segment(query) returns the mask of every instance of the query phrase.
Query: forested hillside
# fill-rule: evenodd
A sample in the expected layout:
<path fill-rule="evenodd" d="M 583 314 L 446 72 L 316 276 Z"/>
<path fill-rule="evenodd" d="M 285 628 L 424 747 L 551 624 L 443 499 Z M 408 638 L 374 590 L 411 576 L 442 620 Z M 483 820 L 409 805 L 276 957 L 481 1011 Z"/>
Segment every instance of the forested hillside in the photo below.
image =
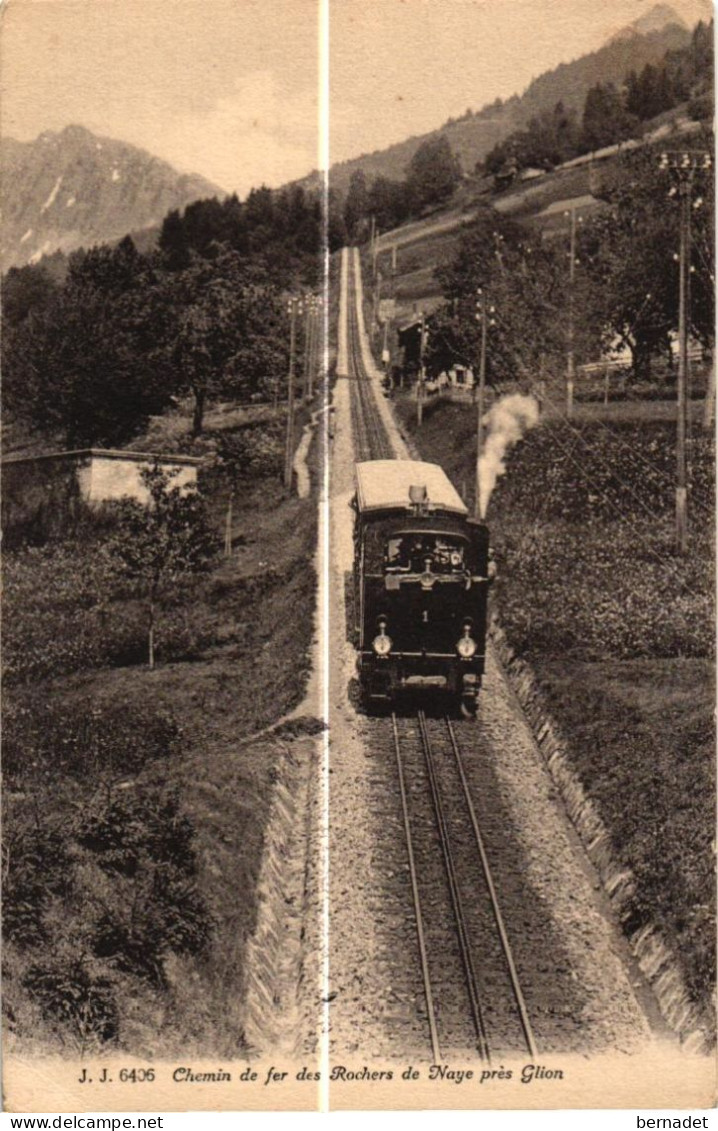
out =
<path fill-rule="evenodd" d="M 532 117 L 525 128 L 512 133 L 486 155 L 484 166 L 485 172 L 498 173 L 508 159 L 518 168 L 534 166 L 546 168 L 631 138 L 640 136 L 645 124 L 681 106 L 692 119 L 709 122 L 713 115 L 713 25 L 698 23 L 685 47 L 668 50 L 659 62 L 648 62 L 640 69 L 634 62 L 619 83 L 602 80 L 588 88 L 583 103 L 576 109 L 568 99 L 562 99 Z"/>
<path fill-rule="evenodd" d="M 101 246 L 72 254 L 65 280 L 59 283 L 41 264 L 10 269 L 5 280 L 3 318 L 3 362 L 6 420 L 68 447 L 125 443 L 178 398 L 191 397 L 194 404 L 193 432 L 201 432 L 205 407 L 215 398 L 276 398 L 287 371 L 286 293 L 318 285 L 323 211 L 318 200 L 297 187 L 278 194 L 259 189 L 242 202 L 233 196 L 221 202 L 213 198 L 167 214 L 161 230 L 158 249 L 142 254 L 128 236 L 117 247 Z"/>
<path fill-rule="evenodd" d="M 685 48 L 690 40 L 690 33 L 675 18 L 676 22 L 646 34 L 632 34 L 629 38 L 613 40 L 597 51 L 565 64 L 536 78 L 522 95 L 503 101 L 499 99 L 477 111 L 469 108 L 463 117 L 449 121 L 430 134 L 413 137 L 385 149 L 332 166 L 330 180 L 332 187 L 342 194 L 347 192 L 352 175 L 361 170 L 368 180 L 380 176 L 392 179 L 402 179 L 414 154 L 424 141 L 444 137 L 460 161 L 464 172 L 471 172 L 494 146 L 514 131 L 527 125 L 531 118 L 553 108 L 557 102 L 563 102 L 566 109 L 581 112 L 588 89 L 598 83 L 622 83 L 632 69 L 640 71 L 648 64 L 661 63 L 667 51 Z"/>

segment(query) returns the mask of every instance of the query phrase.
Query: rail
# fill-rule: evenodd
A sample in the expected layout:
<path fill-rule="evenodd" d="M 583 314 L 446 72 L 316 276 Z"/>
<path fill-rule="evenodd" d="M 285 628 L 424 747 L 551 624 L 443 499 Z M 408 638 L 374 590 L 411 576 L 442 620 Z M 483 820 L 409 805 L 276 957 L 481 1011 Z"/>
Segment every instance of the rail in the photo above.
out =
<path fill-rule="evenodd" d="M 481 1060 L 491 1065 L 492 1041 L 487 1019 L 496 1004 L 486 996 L 479 971 L 485 973 L 500 956 L 502 961 L 501 979 L 511 989 L 513 1043 L 536 1060 L 538 1052 L 525 998 L 501 910 L 497 889 L 455 728 L 448 716 L 436 723 L 433 732 L 423 709 L 413 721 L 417 726 L 430 801 L 464 977 L 466 1000 L 475 1044 Z M 402 733 L 396 714 L 392 714 L 392 730 L 421 968 L 432 1054 L 437 1064 L 442 1058 L 441 1022 L 437 1014 L 435 981 L 442 969 L 443 956 L 432 952 L 427 939 L 425 904 L 432 906 L 431 894 L 426 889 L 427 882 L 417 862 L 411 809 L 417 807 L 420 783 L 416 771 L 407 790 L 409 739 Z M 485 928 L 479 929 L 476 908 L 482 898 L 493 922 L 494 937 L 489 939 Z M 466 828 L 471 830 L 475 853 L 466 853 Z M 483 981 L 497 985 L 496 970 Z M 451 789 L 450 779 L 454 774 L 461 789 Z M 463 826 L 463 851 L 460 842 L 459 826 Z M 449 797 L 457 803 L 450 807 L 446 804 Z"/>
<path fill-rule="evenodd" d="M 359 313 L 357 307 L 357 291 L 354 272 L 359 269 L 358 265 L 353 266 L 350 259 L 347 295 L 347 345 L 348 375 L 351 391 L 351 411 L 355 456 L 358 461 L 373 459 L 392 459 L 394 454 L 390 439 L 380 416 L 371 385 L 371 379 L 366 372 L 363 362 L 359 337 Z"/>
<path fill-rule="evenodd" d="M 413 768 L 407 735 L 403 735 L 396 714 L 392 713 L 392 733 L 421 972 L 433 1062 L 442 1060 L 442 1047 L 475 1044 L 481 1060 L 491 1064 L 492 1044 L 487 1018 L 494 1010 L 495 1002 L 485 1000 L 481 975 L 491 961 L 501 962 L 502 973 L 491 981 L 510 1005 L 512 1046 L 527 1051 L 535 1061 L 538 1054 L 527 1007 L 499 903 L 497 890 L 455 728 L 447 716 L 437 731 L 422 710 L 414 719 L 420 739 L 420 750 L 415 750 Z M 351 414 L 356 460 L 394 458 L 391 442 L 377 406 L 372 381 L 364 367 L 359 336 L 356 277 L 359 266 L 350 260 L 347 285 L 346 318 L 347 368 L 351 392 Z M 453 919 L 458 956 L 453 959 L 451 998 L 467 1007 L 465 1018 L 451 1018 L 446 999 L 447 978 L 446 959 L 441 940 L 446 941 L 446 923 L 438 917 L 430 886 L 439 883 L 442 873 L 445 880 L 444 899 L 447 923 Z M 436 859 L 432 825 L 438 839 L 441 860 Z M 476 907 L 483 890 L 483 905 L 479 918 Z M 453 794 L 454 806 L 447 806 L 447 798 Z M 489 924 L 493 924 L 492 939 L 488 939 Z M 465 988 L 461 991 L 461 971 Z"/>

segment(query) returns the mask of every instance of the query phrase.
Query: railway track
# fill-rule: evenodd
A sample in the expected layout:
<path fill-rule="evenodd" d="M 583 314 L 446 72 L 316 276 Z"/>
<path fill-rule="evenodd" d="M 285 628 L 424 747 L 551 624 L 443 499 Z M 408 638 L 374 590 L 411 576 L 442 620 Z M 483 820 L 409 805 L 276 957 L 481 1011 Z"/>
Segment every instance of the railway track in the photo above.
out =
<path fill-rule="evenodd" d="M 537 1051 L 527 1007 L 503 918 L 477 804 L 476 785 L 478 780 L 485 806 L 490 808 L 491 784 L 481 776 L 476 730 L 472 727 L 472 772 L 469 776 L 455 725 L 449 718 L 428 718 L 422 709 L 412 719 L 391 715 L 391 735 L 386 735 L 387 720 L 376 720 L 376 746 L 395 758 L 410 885 L 410 903 L 406 907 L 415 924 L 425 1008 L 425 1020 L 434 1064 L 465 1057 L 473 1048 L 487 1066 L 503 1057 L 527 1053 L 535 1060 Z M 347 301 L 347 347 L 355 460 L 392 459 L 395 455 L 376 403 L 376 392 L 364 366 L 361 350 L 356 280 L 359 258 L 350 252 Z M 501 842 L 492 828 L 491 841 Z"/>
<path fill-rule="evenodd" d="M 588 1056 L 623 1049 L 640 1052 L 651 1037 L 651 1024 L 610 923 L 604 922 L 604 906 L 597 904 L 563 816 L 555 809 L 553 785 L 536 757 L 532 738 L 509 691 L 495 669 L 476 724 L 445 718 L 438 698 L 421 697 L 422 712 L 410 713 L 410 688 L 394 714 L 379 718 L 340 710 L 333 716 L 334 748 L 341 754 L 334 763 L 332 843 L 338 847 L 331 872 L 332 903 L 346 912 L 336 916 L 331 955 L 337 984 L 351 990 L 336 997 L 334 1037 L 336 1049 L 356 1051 L 366 1039 L 382 1054 L 451 1069 L 479 1061 L 481 1075 L 567 1051 Z M 395 458 L 384 423 L 376 380 L 364 367 L 355 254 L 347 250 L 344 260 L 341 376 L 348 379 L 340 400 L 344 428 L 351 427 L 356 460 Z M 349 703 L 353 671 L 348 663 L 334 674 L 333 703 Z M 351 452 L 336 448 L 343 489 L 349 491 Z M 357 924 L 366 921 L 365 948 L 357 936 Z M 348 550 L 351 530 L 343 528 Z M 335 621 L 343 629 L 340 606 Z"/>
<path fill-rule="evenodd" d="M 498 895 L 455 727 L 450 718 L 428 719 L 422 710 L 411 720 L 391 716 L 392 729 L 429 1034 L 434 1064 L 459 1055 L 473 1046 L 488 1066 L 496 1059 L 527 1052 L 535 1060 L 537 1051 L 528 1011 L 498 899 Z M 447 945 L 447 924 L 453 923 L 452 945 Z"/>
<path fill-rule="evenodd" d="M 349 379 L 351 391 L 351 415 L 355 457 L 358 462 L 371 459 L 394 459 L 392 446 L 377 408 L 369 377 L 364 367 L 360 342 L 359 315 L 357 306 L 356 271 L 360 270 L 359 261 L 350 252 L 347 303 L 347 353 L 349 364 Z"/>

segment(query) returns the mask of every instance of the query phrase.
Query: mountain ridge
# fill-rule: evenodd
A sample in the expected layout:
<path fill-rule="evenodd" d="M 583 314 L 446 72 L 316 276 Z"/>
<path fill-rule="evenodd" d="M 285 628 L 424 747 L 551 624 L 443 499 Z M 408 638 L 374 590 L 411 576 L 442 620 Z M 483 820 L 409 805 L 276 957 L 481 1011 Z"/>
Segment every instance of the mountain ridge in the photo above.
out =
<path fill-rule="evenodd" d="M 84 126 L 72 124 L 59 131 L 46 130 L 30 143 L 7 137 L 0 139 L 4 202 L 0 246 L 0 269 L 38 262 L 42 257 L 121 239 L 127 233 L 147 234 L 148 245 L 170 209 L 182 209 L 196 199 L 228 196 L 226 192 L 199 175 L 179 173 L 166 162 L 129 143 L 95 134 Z M 329 185 L 343 195 L 355 170 L 363 171 L 368 180 L 381 176 L 402 181 L 411 158 L 424 141 L 445 135 L 465 170 L 469 174 L 495 145 L 529 124 L 531 118 L 561 103 L 580 115 L 588 88 L 599 82 L 623 83 L 630 71 L 661 61 L 667 52 L 685 47 L 691 34 L 671 5 L 660 3 L 593 52 L 537 76 L 523 93 L 449 120 L 433 130 L 331 166 Z M 311 189 L 321 187 L 322 179 L 316 171 L 292 183 Z"/>
<path fill-rule="evenodd" d="M 82 125 L 72 124 L 59 131 L 45 130 L 32 141 L 25 142 L 6 136 L 0 140 L 4 204 L 0 244 L 1 270 L 34 262 L 56 251 L 66 252 L 122 238 L 128 231 L 139 231 L 159 224 L 170 209 L 184 207 L 194 200 L 214 196 L 225 197 L 228 193 L 197 174 L 181 174 L 169 164 L 135 145 L 95 134 Z"/>
<path fill-rule="evenodd" d="M 341 194 L 346 193 L 352 174 L 359 169 L 369 180 L 380 175 L 396 181 L 403 179 L 407 165 L 420 145 L 427 140 L 445 136 L 461 161 L 464 171 L 469 174 L 495 145 L 516 130 L 526 127 L 532 117 L 552 108 L 559 102 L 580 114 L 588 89 L 599 82 L 623 83 L 631 69 L 639 71 L 647 64 L 660 62 L 668 51 L 686 47 L 691 33 L 669 5 L 657 5 L 651 11 L 662 9 L 666 17 L 676 17 L 656 30 L 611 39 L 596 50 L 544 73 L 533 80 L 521 95 L 515 95 L 505 101 L 498 100 L 459 119 L 450 119 L 435 129 L 375 151 L 333 165 L 330 170 L 330 185 Z M 317 174 L 313 173 L 296 183 L 307 185 L 316 184 Z"/>
<path fill-rule="evenodd" d="M 610 43 L 622 38 L 631 38 L 636 35 L 648 34 L 655 31 L 659 31 L 671 24 L 688 29 L 688 26 L 681 16 L 668 3 L 657 3 L 650 10 L 639 17 L 626 27 L 615 33 L 607 42 Z"/>

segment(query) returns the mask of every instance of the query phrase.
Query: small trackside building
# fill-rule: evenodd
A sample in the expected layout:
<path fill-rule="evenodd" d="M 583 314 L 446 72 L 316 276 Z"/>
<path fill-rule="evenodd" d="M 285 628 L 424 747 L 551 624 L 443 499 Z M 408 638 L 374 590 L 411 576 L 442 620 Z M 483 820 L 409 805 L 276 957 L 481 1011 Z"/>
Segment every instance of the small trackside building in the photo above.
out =
<path fill-rule="evenodd" d="M 11 544 L 25 530 L 58 530 L 77 513 L 82 506 L 98 507 L 105 503 L 129 497 L 145 504 L 150 497 L 142 478 L 142 472 L 156 465 L 172 475 L 172 485 L 182 488 L 196 486 L 202 460 L 195 457 L 91 448 L 26 456 L 9 456 L 2 460 L 2 531 Z"/>

